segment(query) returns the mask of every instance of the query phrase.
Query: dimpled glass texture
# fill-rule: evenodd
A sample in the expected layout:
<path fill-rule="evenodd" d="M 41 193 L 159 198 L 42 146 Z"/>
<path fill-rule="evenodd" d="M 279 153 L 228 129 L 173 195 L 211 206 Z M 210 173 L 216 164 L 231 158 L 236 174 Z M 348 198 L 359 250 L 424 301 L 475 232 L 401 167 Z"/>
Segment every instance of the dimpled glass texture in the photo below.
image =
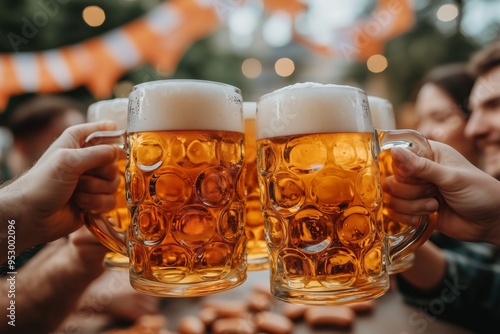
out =
<path fill-rule="evenodd" d="M 128 236 L 128 250 L 131 264 L 130 271 L 132 284 L 136 288 L 153 294 L 179 296 L 202 295 L 224 290 L 235 284 L 241 284 L 246 276 L 246 240 L 244 230 L 244 200 L 245 196 L 243 175 L 244 147 L 244 134 L 230 131 L 196 130 L 192 131 L 165 131 L 132 133 L 127 135 L 128 163 L 126 174 L 127 182 L 127 198 L 132 218 Z"/>
<path fill-rule="evenodd" d="M 382 195 L 380 187 L 380 172 L 373 154 L 373 133 L 335 133 L 295 135 L 262 139 L 257 142 L 259 179 L 264 207 L 266 239 L 271 260 L 271 290 L 277 298 L 291 302 L 310 304 L 339 304 L 354 300 L 371 299 L 384 293 L 388 287 L 386 267 L 385 236 L 382 225 Z"/>

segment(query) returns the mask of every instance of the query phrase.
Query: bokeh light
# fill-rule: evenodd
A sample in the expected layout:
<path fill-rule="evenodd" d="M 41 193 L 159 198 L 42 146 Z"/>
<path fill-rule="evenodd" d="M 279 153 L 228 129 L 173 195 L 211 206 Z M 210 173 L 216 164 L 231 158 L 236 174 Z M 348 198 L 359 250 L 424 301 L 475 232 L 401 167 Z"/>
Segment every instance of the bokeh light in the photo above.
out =
<path fill-rule="evenodd" d="M 258 59 L 254 58 L 246 58 L 242 63 L 241 69 L 244 76 L 251 79 L 256 78 L 260 76 L 262 72 L 262 65 L 260 61 Z"/>
<path fill-rule="evenodd" d="M 453 20 L 457 18 L 459 13 L 458 7 L 454 4 L 445 4 L 440 7 L 436 13 L 437 19 L 443 22 L 448 22 Z"/>
<path fill-rule="evenodd" d="M 104 11 L 101 7 L 97 6 L 88 6 L 83 10 L 82 15 L 82 16 L 84 20 L 88 25 L 92 27 L 96 27 L 101 26 L 104 22 L 106 18 L 106 16 Z"/>
<path fill-rule="evenodd" d="M 271 16 L 264 22 L 262 30 L 264 40 L 271 46 L 276 47 L 281 47 L 287 45 L 292 39 L 292 19 L 288 14 L 280 12 Z"/>
<path fill-rule="evenodd" d="M 294 73 L 295 68 L 295 64 L 294 63 L 291 59 L 287 58 L 281 58 L 276 61 L 275 66 L 275 70 L 278 75 L 282 77 L 287 77 Z"/>
<path fill-rule="evenodd" d="M 382 72 L 387 68 L 388 64 L 387 58 L 384 56 L 379 54 L 375 54 L 370 57 L 367 61 L 367 67 L 370 72 L 374 73 L 378 73 Z"/>

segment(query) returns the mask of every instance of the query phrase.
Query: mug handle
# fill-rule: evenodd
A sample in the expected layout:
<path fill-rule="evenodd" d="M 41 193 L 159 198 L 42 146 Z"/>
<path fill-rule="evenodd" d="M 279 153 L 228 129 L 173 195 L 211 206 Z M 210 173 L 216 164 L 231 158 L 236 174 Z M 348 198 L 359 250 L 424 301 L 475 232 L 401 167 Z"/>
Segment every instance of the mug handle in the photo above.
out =
<path fill-rule="evenodd" d="M 389 262 L 392 263 L 412 253 L 422 245 L 432 234 L 437 223 L 436 214 L 421 216 L 420 220 L 417 225 L 409 227 L 399 233 L 392 235 L 387 234 L 389 251 Z M 427 139 L 418 131 L 408 129 L 402 130 L 386 130 L 374 129 L 380 148 L 380 152 L 388 150 L 394 147 L 401 147 L 409 149 L 416 154 L 429 160 L 433 160 L 433 152 Z M 392 174 L 392 169 L 391 167 L 389 173 Z"/>
<path fill-rule="evenodd" d="M 110 214 L 112 211 L 105 213 L 96 213 L 89 211 L 83 213 L 84 223 L 93 235 L 105 246 L 113 251 L 121 254 L 127 256 L 126 237 L 126 231 L 118 228 L 114 218 Z M 115 131 L 98 131 L 91 134 L 85 139 L 84 147 L 93 146 L 103 144 L 108 144 L 113 145 L 121 149 L 119 159 L 125 159 L 126 154 L 124 149 L 126 140 L 125 135 L 126 130 L 117 130 Z"/>

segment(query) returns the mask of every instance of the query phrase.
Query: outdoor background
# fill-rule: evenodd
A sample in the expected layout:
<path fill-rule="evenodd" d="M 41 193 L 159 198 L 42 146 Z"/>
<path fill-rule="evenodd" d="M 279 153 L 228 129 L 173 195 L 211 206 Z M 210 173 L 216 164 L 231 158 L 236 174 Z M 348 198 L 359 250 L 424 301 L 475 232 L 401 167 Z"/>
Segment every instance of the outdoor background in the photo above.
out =
<path fill-rule="evenodd" d="M 414 89 L 425 72 L 436 65 L 467 60 L 473 52 L 500 36 L 500 2 L 492 0 L 434 1 L 426 0 L 381 0 L 196 0 L 127 0 L 105 1 L 79 0 L 11 0 L 0 3 L 0 55 L 16 57 L 77 45 L 119 29 L 145 17 L 151 16 L 166 5 L 182 7 L 186 14 L 179 24 L 195 31 L 191 35 L 170 33 L 157 42 L 183 45 L 175 49 L 175 58 L 171 49 L 158 47 L 157 55 L 125 66 L 122 73 L 114 76 L 112 89 L 89 92 L 88 85 L 75 83 L 59 90 L 73 94 L 86 103 L 99 99 L 127 95 L 133 84 L 164 78 L 195 78 L 229 83 L 241 88 L 245 100 L 256 100 L 263 94 L 293 83 L 311 81 L 326 83 L 349 84 L 363 88 L 370 94 L 388 98 L 394 105 L 400 126 L 411 125 L 411 101 Z M 8 93 L 8 103 L 1 108 L 0 120 L 6 117 L 18 98 L 22 99 L 24 94 Z M 210 17 L 191 9 L 197 6 L 211 9 L 214 15 Z M 0 86 L 9 84 L 9 72 L 4 70 Z M 95 80 L 105 80 L 106 72 L 91 73 Z M 157 15 L 167 28 L 168 16 Z"/>

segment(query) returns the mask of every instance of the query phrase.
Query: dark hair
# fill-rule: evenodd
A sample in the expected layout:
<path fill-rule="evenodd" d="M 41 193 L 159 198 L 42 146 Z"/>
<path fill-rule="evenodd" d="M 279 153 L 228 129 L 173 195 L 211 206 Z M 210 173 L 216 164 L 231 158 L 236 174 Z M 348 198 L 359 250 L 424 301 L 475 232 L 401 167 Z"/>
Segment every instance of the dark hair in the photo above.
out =
<path fill-rule="evenodd" d="M 39 133 L 48 127 L 54 119 L 71 109 L 76 110 L 84 116 L 86 111 L 79 102 L 65 96 L 51 95 L 37 95 L 26 100 L 15 108 L 12 116 L 7 124 L 16 139 L 36 137 Z"/>
<path fill-rule="evenodd" d="M 500 40 L 490 44 L 483 49 L 479 51 L 471 58 L 470 63 L 470 67 L 469 69 L 474 76 L 477 77 L 483 75 L 488 72 L 493 68 L 500 65 Z"/>
<path fill-rule="evenodd" d="M 470 93 L 474 84 L 474 78 L 468 68 L 467 64 L 463 63 L 456 63 L 452 64 L 444 65 L 435 68 L 429 72 L 424 78 L 421 83 L 418 90 L 425 84 L 430 83 L 435 85 L 442 89 L 453 101 L 462 113 L 463 113 L 467 119 L 471 113 L 468 101 Z"/>

